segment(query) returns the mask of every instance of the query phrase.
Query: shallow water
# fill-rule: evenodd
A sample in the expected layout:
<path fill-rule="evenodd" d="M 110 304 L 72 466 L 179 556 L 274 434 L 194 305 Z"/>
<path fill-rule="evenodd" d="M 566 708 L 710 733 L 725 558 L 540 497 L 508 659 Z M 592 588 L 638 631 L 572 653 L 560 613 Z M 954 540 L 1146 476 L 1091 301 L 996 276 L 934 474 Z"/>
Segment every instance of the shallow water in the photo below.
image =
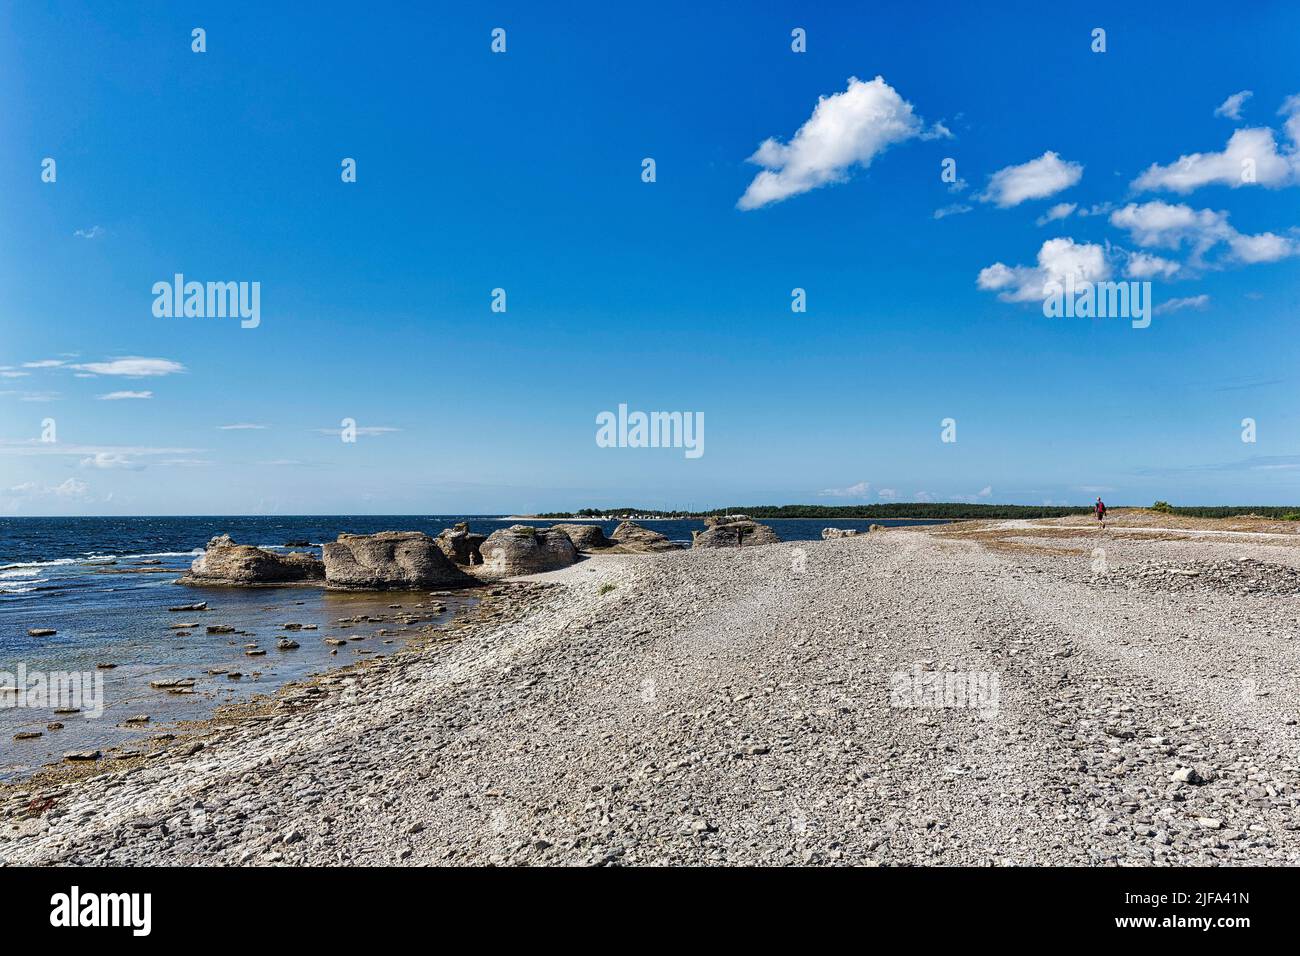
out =
<path fill-rule="evenodd" d="M 347 644 L 334 655 L 323 639 L 401 630 L 396 623 L 337 627 L 340 617 L 392 615 L 391 603 L 416 612 L 416 603 L 446 602 L 444 620 L 475 599 L 461 594 L 432 599 L 423 593 L 343 594 L 315 588 L 193 588 L 174 584 L 212 536 L 228 532 L 236 541 L 283 550 L 288 542 L 311 542 L 304 550 L 319 554 L 319 545 L 345 531 L 420 530 L 433 535 L 461 519 L 483 534 L 516 522 L 481 516 L 336 516 L 332 517 L 0 518 L 0 687 L 16 687 L 20 665 L 30 680 L 58 671 L 103 678 L 103 716 L 55 715 L 52 706 L 14 707 L 15 695 L 0 693 L 0 780 L 20 776 L 73 750 L 104 749 L 165 731 L 171 722 L 207 717 L 215 705 L 273 691 L 283 683 L 402 647 L 402 637 L 392 634 Z M 817 539 L 826 526 L 866 529 L 871 521 L 793 520 L 770 521 L 784 540 Z M 641 523 L 683 543 L 704 526 L 702 521 L 648 520 Z M 194 694 L 175 695 L 148 687 L 151 680 L 195 678 Z M 208 601 L 206 612 L 169 612 L 168 607 Z M 245 633 L 206 634 L 211 624 L 228 624 Z M 277 650 L 276 639 L 287 636 L 299 642 L 298 650 Z M 238 682 L 207 671 L 222 668 L 244 673 Z M 170 626 L 186 621 L 200 625 L 185 637 Z M 316 624 L 318 630 L 284 631 L 284 623 Z M 123 725 L 125 717 L 149 714 L 147 725 Z M 245 657 L 248 642 L 266 650 L 265 656 Z M 57 630 L 54 636 L 29 637 L 32 627 Z M 13 740 L 19 732 L 41 732 L 37 739 Z M 63 722 L 63 729 L 47 731 L 50 722 Z M 598 522 L 609 534 L 618 524 Z M 876 521 L 880 524 L 916 524 L 910 521 Z M 526 523 L 549 527 L 551 520 Z M 117 665 L 100 671 L 100 663 Z"/>

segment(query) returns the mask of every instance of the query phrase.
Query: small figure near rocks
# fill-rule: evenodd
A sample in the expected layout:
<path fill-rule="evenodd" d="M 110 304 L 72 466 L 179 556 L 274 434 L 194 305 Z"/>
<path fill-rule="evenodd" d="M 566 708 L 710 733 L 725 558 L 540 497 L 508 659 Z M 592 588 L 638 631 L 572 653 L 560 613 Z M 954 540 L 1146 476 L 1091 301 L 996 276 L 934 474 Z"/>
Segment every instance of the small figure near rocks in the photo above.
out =
<path fill-rule="evenodd" d="M 487 536 L 469 531 L 468 522 L 458 522 L 452 528 L 443 530 L 434 540 L 438 547 L 456 564 L 464 566 L 483 564 L 483 559 L 480 549 Z"/>

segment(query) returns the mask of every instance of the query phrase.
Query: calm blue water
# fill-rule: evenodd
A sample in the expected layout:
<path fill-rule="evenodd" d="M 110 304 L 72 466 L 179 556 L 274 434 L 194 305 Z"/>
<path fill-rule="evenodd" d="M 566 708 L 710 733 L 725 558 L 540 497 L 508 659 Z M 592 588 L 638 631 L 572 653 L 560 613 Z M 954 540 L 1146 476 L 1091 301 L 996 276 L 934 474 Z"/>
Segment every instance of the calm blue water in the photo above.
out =
<path fill-rule="evenodd" d="M 106 710 L 102 718 L 65 717 L 27 707 L 0 707 L 0 778 L 19 776 L 74 749 L 112 747 L 165 729 L 169 722 L 204 717 L 215 704 L 273 691 L 282 683 L 401 648 L 402 639 L 376 633 L 384 624 L 369 625 L 363 640 L 336 650 L 322 642 L 325 637 L 357 637 L 357 628 L 337 622 L 358 615 L 392 615 L 391 603 L 409 610 L 430 599 L 424 594 L 342 594 L 317 588 L 197 589 L 174 584 L 212 536 L 228 532 L 236 542 L 283 550 L 291 542 L 310 542 L 292 549 L 314 551 L 343 532 L 370 533 L 385 530 L 418 530 L 433 535 L 461 520 L 484 535 L 515 522 L 548 527 L 553 521 L 514 522 L 500 517 L 440 516 L 173 517 L 139 518 L 0 518 L 0 686 L 16 686 L 13 676 L 21 662 L 29 671 L 94 672 L 98 663 L 114 663 L 104 674 Z M 866 529 L 871 521 L 773 520 L 770 524 L 784 540 L 818 539 L 824 526 Z M 683 543 L 705 524 L 691 520 L 646 520 L 641 523 Z M 193 677 L 198 681 L 194 695 L 173 696 L 148 688 L 151 679 Z M 318 625 L 316 630 L 293 633 L 301 648 L 281 652 L 275 644 L 287 622 Z M 475 599 L 471 596 L 449 596 L 443 622 Z M 210 609 L 201 613 L 172 613 L 168 607 L 206 600 Z M 146 730 L 122 724 L 124 718 L 142 712 L 152 717 Z M 207 624 L 235 625 L 239 635 L 207 635 Z M 213 669 L 239 670 L 245 675 L 238 681 L 207 673 Z M 40 739 L 14 741 L 13 733 L 42 731 Z M 171 626 L 183 621 L 200 625 L 184 636 Z M 29 637 L 30 628 L 56 629 L 55 636 Z M 268 652 L 253 659 L 244 654 L 249 642 Z M 63 721 L 65 728 L 48 732 L 46 723 Z M 919 524 L 915 521 L 876 521 L 880 524 Z M 618 524 L 598 522 L 609 534 Z"/>

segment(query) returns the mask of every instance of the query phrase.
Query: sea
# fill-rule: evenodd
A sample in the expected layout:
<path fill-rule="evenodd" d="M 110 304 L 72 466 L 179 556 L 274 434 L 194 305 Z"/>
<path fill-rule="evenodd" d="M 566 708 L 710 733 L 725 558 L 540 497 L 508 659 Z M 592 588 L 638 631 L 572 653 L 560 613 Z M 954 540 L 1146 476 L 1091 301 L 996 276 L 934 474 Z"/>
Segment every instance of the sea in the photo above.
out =
<path fill-rule="evenodd" d="M 382 625 L 340 625 L 342 618 L 393 615 L 397 603 L 406 611 L 428 614 L 414 606 L 430 601 L 424 593 L 337 593 L 313 587 L 259 588 L 195 588 L 175 584 L 213 536 L 229 533 L 236 543 L 319 554 L 321 544 L 342 534 L 414 529 L 433 535 L 461 521 L 483 534 L 517 523 L 546 527 L 556 522 L 476 515 L 368 516 L 259 516 L 0 518 L 0 781 L 18 779 L 72 751 L 129 752 L 133 741 L 167 732 L 180 722 L 205 718 L 220 704 L 272 693 L 282 684 L 402 648 L 401 636 L 374 635 Z M 823 527 L 867 529 L 870 524 L 899 525 L 930 523 L 910 520 L 766 520 L 785 541 L 820 539 Z M 32 689 L 76 679 L 84 697 L 75 713 L 55 714 L 57 701 Z M 639 518 L 638 522 L 687 545 L 703 520 Z M 443 596 L 447 610 L 430 621 L 443 624 L 475 602 L 472 594 Z M 149 687 L 151 681 L 194 679 L 194 693 L 179 695 Z M 339 648 L 324 644 L 325 637 L 363 637 Z M 204 612 L 176 612 L 168 608 L 207 601 Z M 237 628 L 235 634 L 207 634 L 206 627 L 217 623 Z M 280 650 L 276 643 L 285 636 L 299 642 L 299 648 Z M 53 630 L 53 636 L 29 637 L 30 629 Z M 619 522 L 596 521 L 609 534 Z M 250 643 L 267 653 L 248 657 Z M 316 625 L 288 631 L 284 624 Z"/>

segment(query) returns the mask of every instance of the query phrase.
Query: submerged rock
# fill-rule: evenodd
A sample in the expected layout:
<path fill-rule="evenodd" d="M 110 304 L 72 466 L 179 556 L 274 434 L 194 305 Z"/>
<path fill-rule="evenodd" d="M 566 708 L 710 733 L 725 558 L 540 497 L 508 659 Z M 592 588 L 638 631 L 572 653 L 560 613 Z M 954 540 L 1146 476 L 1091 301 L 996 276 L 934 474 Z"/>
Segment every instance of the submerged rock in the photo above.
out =
<path fill-rule="evenodd" d="M 279 554 L 248 545 L 238 545 L 226 534 L 211 539 L 202 555 L 193 562 L 190 573 L 181 578 L 179 583 L 194 586 L 241 586 L 318 581 L 324 578 L 324 567 L 321 561 L 308 554 L 298 553 Z M 186 606 L 186 610 L 199 608 Z"/>
<path fill-rule="evenodd" d="M 460 587 L 478 583 L 457 567 L 432 538 L 421 532 L 388 531 L 367 535 L 340 534 L 337 541 L 324 544 L 323 551 L 326 586 L 331 589 L 348 590 L 402 590 L 436 587 Z"/>
<path fill-rule="evenodd" d="M 582 551 L 590 551 L 610 548 L 614 544 L 605 535 L 602 528 L 598 524 L 575 523 L 560 523 L 552 526 L 551 531 L 560 531 L 568 536 L 577 550 Z"/>
<path fill-rule="evenodd" d="M 481 547 L 484 562 L 480 571 L 485 577 L 502 577 L 551 571 L 573 564 L 577 559 L 577 551 L 568 535 L 557 529 L 540 529 L 525 525 L 516 525 L 498 530 L 488 537 Z"/>
<path fill-rule="evenodd" d="M 444 529 L 434 540 L 447 557 L 459 565 L 468 565 L 483 564 L 481 546 L 486 539 L 486 535 L 470 532 L 467 522 L 460 522 L 449 529 Z"/>
<path fill-rule="evenodd" d="M 710 548 L 752 546 L 776 543 L 780 543 L 781 539 L 771 528 L 743 515 L 705 518 L 706 530 L 699 532 L 693 532 L 692 548 Z"/>
<path fill-rule="evenodd" d="M 615 546 L 621 551 L 630 552 L 655 552 L 682 549 L 682 545 L 669 539 L 664 535 L 646 528 L 631 521 L 622 521 L 610 536 Z"/>

